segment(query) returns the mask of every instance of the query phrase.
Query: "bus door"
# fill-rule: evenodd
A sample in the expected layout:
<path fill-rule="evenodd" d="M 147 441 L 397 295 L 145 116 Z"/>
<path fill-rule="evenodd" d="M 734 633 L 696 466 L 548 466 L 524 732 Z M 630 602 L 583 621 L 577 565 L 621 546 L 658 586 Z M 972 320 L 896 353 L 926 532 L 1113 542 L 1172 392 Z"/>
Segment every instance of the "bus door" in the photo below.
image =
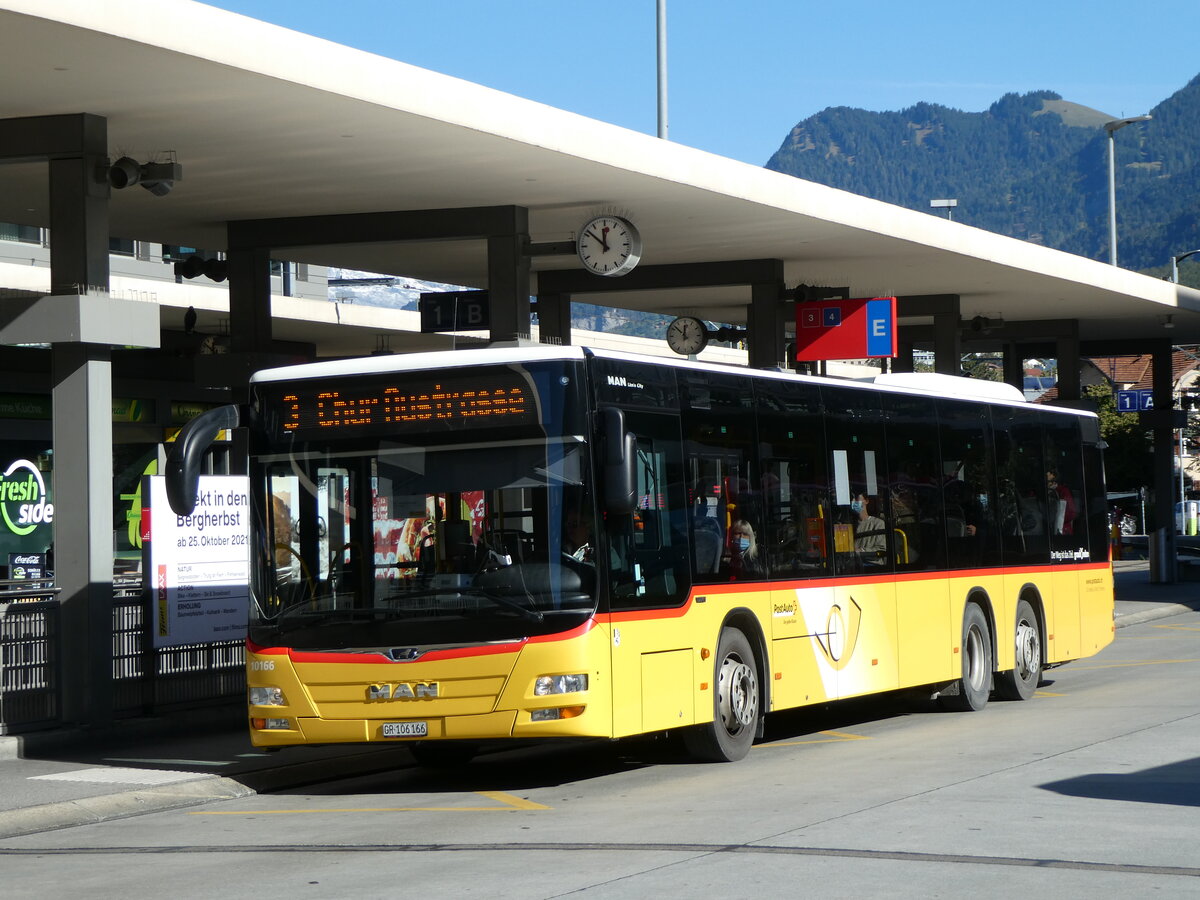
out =
<path fill-rule="evenodd" d="M 614 736 L 679 727 L 695 722 L 693 651 L 694 636 L 682 617 L 690 586 L 684 482 L 677 417 L 629 411 L 625 414 L 625 428 L 636 436 L 636 509 L 630 514 L 605 514 L 604 541 L 597 555 L 597 565 L 607 564 L 607 602 L 611 615 L 610 649 L 611 654 Z"/>

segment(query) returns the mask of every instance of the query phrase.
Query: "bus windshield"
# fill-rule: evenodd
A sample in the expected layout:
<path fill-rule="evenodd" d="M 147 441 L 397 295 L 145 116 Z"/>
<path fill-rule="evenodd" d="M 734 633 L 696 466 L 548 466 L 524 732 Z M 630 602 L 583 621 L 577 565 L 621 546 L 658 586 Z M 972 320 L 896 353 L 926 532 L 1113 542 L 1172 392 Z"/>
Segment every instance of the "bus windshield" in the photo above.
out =
<path fill-rule="evenodd" d="M 539 437 L 480 441 L 467 434 L 462 443 L 421 446 L 376 439 L 368 450 L 357 441 L 353 448 L 305 447 L 259 457 L 260 486 L 271 512 L 261 527 L 259 578 L 251 615 L 251 640 L 260 643 L 282 642 L 299 649 L 375 648 L 384 646 L 512 639 L 564 629 L 595 612 L 597 592 L 590 547 L 595 521 L 588 481 L 587 445 L 581 436 Z"/>

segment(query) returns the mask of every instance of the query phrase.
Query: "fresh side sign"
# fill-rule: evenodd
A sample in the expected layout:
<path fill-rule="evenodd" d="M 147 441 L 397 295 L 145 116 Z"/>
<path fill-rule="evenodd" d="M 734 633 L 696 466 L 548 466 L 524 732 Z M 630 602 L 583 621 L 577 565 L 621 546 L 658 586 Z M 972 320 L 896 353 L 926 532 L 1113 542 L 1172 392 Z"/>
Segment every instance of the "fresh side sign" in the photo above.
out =
<path fill-rule="evenodd" d="M 796 303 L 796 359 L 802 361 L 893 357 L 897 356 L 896 297 L 832 300 Z"/>
<path fill-rule="evenodd" d="M 25 459 L 19 459 L 12 462 L 0 477 L 0 515 L 6 528 L 15 535 L 24 536 L 33 532 L 39 525 L 53 523 L 54 505 L 48 502 L 46 486 L 42 475 L 35 463 Z"/>

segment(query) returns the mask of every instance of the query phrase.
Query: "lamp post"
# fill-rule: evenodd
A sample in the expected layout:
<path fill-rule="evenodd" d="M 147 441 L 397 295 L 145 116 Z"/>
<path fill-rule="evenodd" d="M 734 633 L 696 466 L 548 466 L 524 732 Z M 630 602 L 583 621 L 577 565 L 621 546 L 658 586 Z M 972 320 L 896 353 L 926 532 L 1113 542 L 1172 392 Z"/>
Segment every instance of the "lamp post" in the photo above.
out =
<path fill-rule="evenodd" d="M 953 214 L 953 210 L 957 205 L 957 199 L 934 199 L 930 201 L 930 207 L 934 209 L 945 209 L 947 220 L 952 222 Z"/>
<path fill-rule="evenodd" d="M 1179 284 L 1179 274 L 1178 263 L 1189 257 L 1200 253 L 1200 249 L 1194 250 L 1172 256 L 1172 262 L 1171 279 L 1173 283 Z"/>
<path fill-rule="evenodd" d="M 1108 165 L 1109 199 L 1110 262 L 1111 265 L 1117 266 L 1117 242 L 1115 196 L 1115 142 L 1114 135 L 1116 131 L 1128 125 L 1150 120 L 1150 114 L 1110 121 L 1103 126 L 1108 136 Z"/>
<path fill-rule="evenodd" d="M 668 135 L 667 104 L 667 49 L 666 26 L 666 0 L 657 0 L 656 9 L 657 65 L 657 136 L 661 139 L 667 139 Z"/>

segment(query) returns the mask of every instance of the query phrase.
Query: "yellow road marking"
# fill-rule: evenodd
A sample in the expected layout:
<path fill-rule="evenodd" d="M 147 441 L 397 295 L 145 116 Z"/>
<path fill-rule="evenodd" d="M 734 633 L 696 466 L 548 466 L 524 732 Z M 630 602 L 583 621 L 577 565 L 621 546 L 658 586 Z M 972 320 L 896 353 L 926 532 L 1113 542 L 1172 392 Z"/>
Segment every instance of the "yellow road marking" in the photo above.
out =
<path fill-rule="evenodd" d="M 1037 697 L 1058 697 L 1067 696 L 1064 694 L 1041 690 L 1036 690 L 1034 696 Z"/>
<path fill-rule="evenodd" d="M 545 810 L 553 808 L 503 792 L 495 791 L 479 791 L 474 793 L 502 804 L 502 806 L 434 807 L 384 807 L 362 808 L 336 808 L 281 810 L 209 811 L 190 812 L 189 815 L 222 815 L 231 816 L 276 815 L 297 815 L 327 813 L 405 812 L 490 812 L 520 810 Z"/>
<path fill-rule="evenodd" d="M 1200 662 L 1200 659 L 1194 658 L 1179 659 L 1150 660 L 1138 662 L 1117 663 L 1100 665 L 1072 665 L 1072 671 L 1080 671 L 1089 670 L 1145 666 Z"/>
<path fill-rule="evenodd" d="M 1169 630 L 1194 631 L 1200 633 L 1200 626 L 1167 625 L 1157 625 L 1153 627 Z"/>
<path fill-rule="evenodd" d="M 779 747 L 785 747 L 802 745 L 863 740 L 870 739 L 866 736 L 858 735 L 836 731 L 822 731 L 818 734 L 831 736 L 827 738 L 782 742 L 776 742 L 760 745 L 757 749 L 765 749 Z"/>

